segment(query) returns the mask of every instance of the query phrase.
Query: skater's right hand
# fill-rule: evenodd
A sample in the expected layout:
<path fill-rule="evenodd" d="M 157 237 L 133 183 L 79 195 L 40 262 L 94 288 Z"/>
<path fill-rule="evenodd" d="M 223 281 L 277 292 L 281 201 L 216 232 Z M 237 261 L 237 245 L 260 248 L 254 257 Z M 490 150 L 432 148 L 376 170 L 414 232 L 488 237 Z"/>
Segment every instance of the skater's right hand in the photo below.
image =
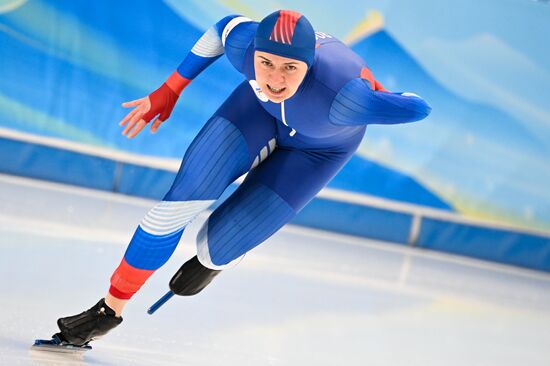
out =
<path fill-rule="evenodd" d="M 170 76 L 159 88 L 146 97 L 121 104 L 124 108 L 135 107 L 121 121 L 118 125 L 123 126 L 127 124 L 122 133 L 129 138 L 133 138 L 142 131 L 146 124 L 156 117 L 159 117 L 151 124 L 151 132 L 156 133 L 161 124 L 168 119 L 182 91 L 192 81 L 180 75 L 176 69 Z"/>
<path fill-rule="evenodd" d="M 122 133 L 129 138 L 133 138 L 142 131 L 145 126 L 153 119 L 158 116 L 151 126 L 151 132 L 156 133 L 161 124 L 168 119 L 179 96 L 164 83 L 156 90 L 148 96 L 128 102 L 123 103 L 122 106 L 126 108 L 135 107 L 119 123 L 120 126 L 126 126 Z"/>

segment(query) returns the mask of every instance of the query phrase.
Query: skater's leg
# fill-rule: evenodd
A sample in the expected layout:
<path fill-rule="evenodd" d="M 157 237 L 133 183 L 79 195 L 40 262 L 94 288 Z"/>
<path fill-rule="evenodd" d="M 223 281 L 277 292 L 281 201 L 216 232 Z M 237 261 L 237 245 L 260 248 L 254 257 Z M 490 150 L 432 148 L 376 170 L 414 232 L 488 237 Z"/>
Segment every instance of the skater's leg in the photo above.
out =
<path fill-rule="evenodd" d="M 187 151 L 173 185 L 163 200 L 150 210 L 138 227 L 119 266 L 115 271 L 111 279 L 111 286 L 106 299 L 107 304 L 119 315 L 127 301 L 157 269 L 165 263 L 173 252 L 180 239 L 186 225 L 218 198 L 228 185 L 248 170 L 259 156 L 265 157 L 274 148 L 275 124 L 274 120 L 258 103 L 248 84 L 242 84 L 235 91 L 208 122 L 195 139 Z"/>
<path fill-rule="evenodd" d="M 349 159 L 353 152 L 324 153 L 303 151 L 278 147 L 276 151 L 255 169 L 251 171 L 239 189 L 219 207 L 212 214 L 202 227 L 197 236 L 197 250 L 199 259 L 204 266 L 213 269 L 221 269 L 234 265 L 237 259 L 269 237 L 295 216 L 330 180 Z"/>
<path fill-rule="evenodd" d="M 122 321 L 120 315 L 124 306 L 130 297 L 138 290 L 154 271 L 166 262 L 174 250 L 186 225 L 201 211 L 220 196 L 227 186 L 261 160 L 265 159 L 275 147 L 275 120 L 259 104 L 248 83 L 242 83 L 232 94 L 208 122 L 194 140 L 186 153 L 179 171 L 171 188 L 162 201 L 150 210 L 139 225 L 130 243 L 120 264 L 113 274 L 111 280 L 111 286 L 105 300 L 101 300 L 92 308 L 80 314 L 59 319 L 60 338 L 83 345 L 93 338 L 95 334 L 104 334 Z"/>
<path fill-rule="evenodd" d="M 114 296 L 109 292 L 105 295 L 105 302 L 115 313 L 116 317 L 121 317 L 122 313 L 123 310 L 129 300 L 130 299 L 120 299 Z"/>

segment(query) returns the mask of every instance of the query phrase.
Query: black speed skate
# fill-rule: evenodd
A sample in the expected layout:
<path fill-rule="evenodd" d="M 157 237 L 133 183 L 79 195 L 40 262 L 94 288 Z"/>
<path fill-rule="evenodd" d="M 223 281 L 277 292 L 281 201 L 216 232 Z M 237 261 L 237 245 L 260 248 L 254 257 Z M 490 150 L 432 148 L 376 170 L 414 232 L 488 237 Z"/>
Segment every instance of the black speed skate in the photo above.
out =
<path fill-rule="evenodd" d="M 70 351 L 87 350 L 92 348 L 88 343 L 101 337 L 120 324 L 123 319 L 115 316 L 115 311 L 106 305 L 103 298 L 98 303 L 88 310 L 77 315 L 60 318 L 57 322 L 60 332 L 55 334 L 51 340 L 36 340 L 33 348 L 47 348 L 51 350 L 61 350 L 66 349 Z"/>
<path fill-rule="evenodd" d="M 79 314 L 58 319 L 57 323 L 60 330 L 60 338 L 70 344 L 81 346 L 104 335 L 112 329 L 119 325 L 123 319 L 115 316 L 115 311 L 106 305 L 103 298 L 98 303 L 88 310 Z"/>
<path fill-rule="evenodd" d="M 169 283 L 170 290 L 148 309 L 147 313 L 152 314 L 172 297 L 175 295 L 186 296 L 192 296 L 197 294 L 210 284 L 215 277 L 221 273 L 221 270 L 216 270 L 203 266 L 196 255 L 194 257 L 184 263 L 172 278 Z"/>
<path fill-rule="evenodd" d="M 182 296 L 192 296 L 197 294 L 210 284 L 215 277 L 222 271 L 220 270 L 215 270 L 208 268 L 201 264 L 197 256 L 195 256 L 184 263 L 172 278 L 169 283 L 169 287 L 174 294 Z"/>

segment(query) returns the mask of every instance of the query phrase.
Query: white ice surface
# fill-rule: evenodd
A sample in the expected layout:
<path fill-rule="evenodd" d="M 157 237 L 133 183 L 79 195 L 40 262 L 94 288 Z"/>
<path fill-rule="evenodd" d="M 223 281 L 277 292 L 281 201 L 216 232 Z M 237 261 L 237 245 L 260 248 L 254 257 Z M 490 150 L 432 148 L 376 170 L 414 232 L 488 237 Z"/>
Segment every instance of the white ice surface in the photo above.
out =
<path fill-rule="evenodd" d="M 194 254 L 189 241 L 197 227 L 187 229 L 178 250 L 166 265 L 158 271 L 127 306 L 122 325 L 93 346 L 82 359 L 28 350 L 35 338 L 47 338 L 56 331 L 55 321 L 58 317 L 77 313 L 93 305 L 107 290 L 111 273 L 118 264 L 135 227 L 154 202 L 124 196 L 0 175 L 0 365 L 301 365 L 396 365 L 466 365 L 471 366 L 550 365 L 550 275 L 546 274 L 394 245 L 289 226 L 250 253 L 236 268 L 223 272 L 203 293 L 189 298 L 175 297 L 151 317 L 145 310 L 166 291 L 168 281 L 183 262 Z"/>

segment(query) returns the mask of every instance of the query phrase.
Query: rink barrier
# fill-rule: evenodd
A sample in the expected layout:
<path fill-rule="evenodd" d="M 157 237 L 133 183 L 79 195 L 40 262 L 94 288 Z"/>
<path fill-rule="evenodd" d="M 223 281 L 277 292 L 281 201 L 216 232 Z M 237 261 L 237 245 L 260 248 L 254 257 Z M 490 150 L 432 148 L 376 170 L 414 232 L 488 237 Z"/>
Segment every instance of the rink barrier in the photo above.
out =
<path fill-rule="evenodd" d="M 354 192 L 325 188 L 292 220 L 294 224 L 380 240 L 400 244 L 441 251 L 550 272 L 550 233 L 524 229 L 498 223 L 468 218 L 451 212 L 388 200 Z M 102 147 L 96 147 L 0 128 L 0 163 L 0 171 L 5 173 L 52 181 L 158 200 L 164 196 L 174 179 L 180 163 L 177 159 L 155 158 L 126 153 Z M 212 208 L 216 207 L 237 188 L 237 184 L 232 184 Z"/>

